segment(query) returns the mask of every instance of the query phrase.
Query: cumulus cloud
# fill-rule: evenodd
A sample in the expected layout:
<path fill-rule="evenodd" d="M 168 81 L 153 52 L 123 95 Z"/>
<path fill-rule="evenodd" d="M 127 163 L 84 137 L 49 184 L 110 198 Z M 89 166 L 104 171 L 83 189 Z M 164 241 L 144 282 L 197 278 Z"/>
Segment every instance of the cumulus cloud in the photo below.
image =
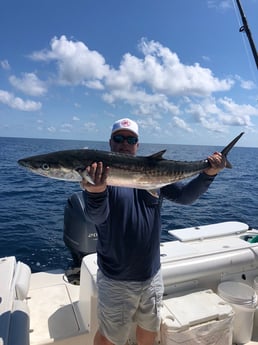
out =
<path fill-rule="evenodd" d="M 138 122 L 140 130 L 140 131 L 144 132 L 148 132 L 151 133 L 152 136 L 158 135 L 158 136 L 162 133 L 162 129 L 161 124 L 158 118 L 157 119 L 154 117 L 143 117 L 145 118 L 141 118 Z"/>
<path fill-rule="evenodd" d="M 232 126 L 239 126 L 252 127 L 253 125 L 251 118 L 253 116 L 258 116 L 258 109 L 250 105 L 241 105 L 236 103 L 231 99 L 226 97 L 217 99 L 211 97 L 197 103 L 191 102 L 185 110 L 187 113 L 192 115 L 195 122 L 201 124 L 205 128 L 211 130 L 220 132 L 225 130 L 225 127 L 229 125 Z"/>
<path fill-rule="evenodd" d="M 0 63 L 1 68 L 5 70 L 10 70 L 11 67 L 10 66 L 8 60 L 1 60 Z"/>
<path fill-rule="evenodd" d="M 53 126 L 51 126 L 47 128 L 47 131 L 51 133 L 55 133 L 56 132 L 56 128 Z"/>
<path fill-rule="evenodd" d="M 173 119 L 173 121 L 175 126 L 188 132 L 192 132 L 192 130 L 189 126 L 183 119 L 176 116 Z"/>
<path fill-rule="evenodd" d="M 85 130 L 89 132 L 93 131 L 97 131 L 97 126 L 95 122 L 85 122 L 84 125 L 84 129 L 87 129 Z"/>
<path fill-rule="evenodd" d="M 171 52 L 167 47 L 163 47 L 160 43 L 152 41 L 142 40 L 139 46 L 140 51 L 145 56 L 141 59 L 129 54 L 125 54 L 118 69 L 117 70 L 111 69 L 105 79 L 105 83 L 106 87 L 109 92 L 109 97 L 106 96 L 106 99 L 113 102 L 118 98 L 122 98 L 122 93 L 124 99 L 128 101 L 128 96 L 130 97 L 131 93 L 135 93 L 135 89 L 148 90 L 148 94 L 159 93 L 168 96 L 197 96 L 201 97 L 209 95 L 214 92 L 227 91 L 234 85 L 234 79 L 219 79 L 214 77 L 210 69 L 201 67 L 198 63 L 189 66 L 181 63 L 176 53 Z"/>
<path fill-rule="evenodd" d="M 24 111 L 36 111 L 40 109 L 41 109 L 41 104 L 42 103 L 29 100 L 24 100 L 19 97 L 15 97 L 13 94 L 3 90 L 0 90 L 0 102 L 7 105 L 11 108 Z"/>
<path fill-rule="evenodd" d="M 60 131 L 63 132 L 67 132 L 67 133 L 71 132 L 71 131 L 73 127 L 70 123 L 63 123 L 61 126 L 61 127 Z"/>
<path fill-rule="evenodd" d="M 10 83 L 17 89 L 21 91 L 25 94 L 32 96 L 40 96 L 44 95 L 47 91 L 47 89 L 46 84 L 42 81 L 33 73 L 23 73 L 21 78 L 18 78 L 13 75 L 9 78 Z"/>
<path fill-rule="evenodd" d="M 109 67 L 105 63 L 103 56 L 96 51 L 89 50 L 87 46 L 82 42 L 69 41 L 65 36 L 61 36 L 60 39 L 54 37 L 51 42 L 51 50 L 45 50 L 33 53 L 30 57 L 34 60 L 41 61 L 54 61 L 57 63 L 58 69 L 59 82 L 67 84 L 77 85 L 87 81 L 101 80 L 108 72 Z"/>
<path fill-rule="evenodd" d="M 158 132 L 160 128 L 158 119 L 168 115 L 173 125 L 187 132 L 192 132 L 192 125 L 197 124 L 210 130 L 218 131 L 224 131 L 226 126 L 235 125 L 252 127 L 252 116 L 257 116 L 258 109 L 253 106 L 237 104 L 229 98 L 217 96 L 229 91 L 236 85 L 248 90 L 255 88 L 254 82 L 242 80 L 239 76 L 223 78 L 216 77 L 209 68 L 204 68 L 198 62 L 191 65 L 184 64 L 176 53 L 158 42 L 142 39 L 139 44 L 139 57 L 126 52 L 117 67 L 109 65 L 101 54 L 94 50 L 90 50 L 83 42 L 70 40 L 65 36 L 59 37 L 55 37 L 51 40 L 49 49 L 34 52 L 30 57 L 35 61 L 43 61 L 47 63 L 52 63 L 55 69 L 53 80 L 60 86 L 80 86 L 85 87 L 86 92 L 93 90 L 100 95 L 105 102 L 111 105 L 123 103 L 131 107 L 133 114 L 140 117 L 140 125 L 154 129 Z M 34 73 L 24 73 L 21 78 L 10 76 L 10 81 L 14 87 L 32 96 L 40 96 L 46 93 L 46 84 L 39 80 Z M 96 131 L 96 123 L 88 122 L 83 125 L 86 130 Z M 30 106 L 39 107 L 40 103 L 33 102 Z M 63 125 L 62 130 L 68 131 L 72 129 Z M 227 2 L 220 2 L 221 7 L 226 7 Z M 214 2 L 210 0 L 210 6 L 213 6 Z M 73 121 L 79 120 L 75 115 Z M 49 131 L 56 130 L 50 127 Z"/>
<path fill-rule="evenodd" d="M 250 90 L 257 88 L 254 82 L 250 80 L 246 80 L 242 79 L 239 75 L 236 75 L 236 80 L 240 82 L 240 85 L 243 89 Z"/>
<path fill-rule="evenodd" d="M 207 5 L 208 3 L 208 7 L 213 8 L 214 8 L 225 10 L 231 8 L 232 8 L 232 1 L 230 0 L 208 0 Z"/>
<path fill-rule="evenodd" d="M 181 63 L 176 53 L 171 52 L 169 48 L 162 46 L 159 42 L 142 40 L 139 46 L 140 49 L 144 55 L 144 58 L 142 62 L 142 66 L 145 72 L 144 75 L 146 80 L 152 89 L 164 92 L 169 95 L 188 95 L 203 96 L 211 94 L 213 92 L 229 90 L 233 85 L 234 81 L 230 79 L 224 79 L 220 80 L 213 76 L 211 69 L 201 67 L 198 63 L 189 66 Z"/>
<path fill-rule="evenodd" d="M 221 120 L 224 124 L 237 125 L 252 127 L 253 125 L 251 120 L 251 116 L 258 116 L 258 109 L 253 107 L 253 106 L 246 104 L 240 105 L 235 103 L 232 99 L 225 97 L 224 98 L 219 100 L 219 102 L 224 110 L 226 112 L 221 114 Z"/>
<path fill-rule="evenodd" d="M 229 90 L 234 83 L 234 79 L 220 79 L 214 76 L 210 69 L 202 67 L 197 63 L 193 65 L 184 65 L 180 60 L 176 53 L 172 52 L 169 48 L 163 46 L 158 42 L 142 39 L 139 45 L 139 51 L 144 57 L 140 58 L 127 53 L 122 57 L 120 65 L 117 69 L 110 67 L 105 61 L 104 57 L 96 51 L 90 49 L 82 42 L 69 41 L 65 36 L 61 36 L 58 40 L 57 36 L 51 40 L 50 49 L 32 53 L 31 58 L 38 61 L 56 61 L 58 68 L 57 72 L 60 83 L 75 85 L 82 84 L 89 88 L 104 90 L 106 94 L 105 99 L 110 102 L 114 102 L 118 99 L 128 101 L 132 93 L 139 94 L 139 91 L 150 94 L 161 93 L 167 96 L 187 95 L 204 97 L 214 92 L 225 91 Z"/>

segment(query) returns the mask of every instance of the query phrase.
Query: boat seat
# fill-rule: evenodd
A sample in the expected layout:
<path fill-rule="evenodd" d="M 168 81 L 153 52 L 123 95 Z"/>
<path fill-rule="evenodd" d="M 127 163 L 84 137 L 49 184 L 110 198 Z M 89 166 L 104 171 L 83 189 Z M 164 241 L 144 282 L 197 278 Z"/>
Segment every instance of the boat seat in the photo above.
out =
<path fill-rule="evenodd" d="M 13 305 L 13 307 L 10 316 L 9 331 L 7 345 L 29 345 L 29 310 L 27 305 L 26 302 L 19 300 L 14 300 Z"/>
<path fill-rule="evenodd" d="M 31 272 L 28 266 L 20 262 L 17 263 L 15 257 L 8 257 L 0 259 L 0 276 L 4 278 L 1 282 L 0 287 L 0 345 L 1 341 L 5 345 L 29 345 L 29 311 L 26 300 L 29 287 Z"/>
<path fill-rule="evenodd" d="M 30 283 L 31 274 L 31 270 L 29 266 L 19 261 L 16 265 L 15 269 L 14 282 L 16 297 L 19 300 L 25 300 L 28 294 Z"/>

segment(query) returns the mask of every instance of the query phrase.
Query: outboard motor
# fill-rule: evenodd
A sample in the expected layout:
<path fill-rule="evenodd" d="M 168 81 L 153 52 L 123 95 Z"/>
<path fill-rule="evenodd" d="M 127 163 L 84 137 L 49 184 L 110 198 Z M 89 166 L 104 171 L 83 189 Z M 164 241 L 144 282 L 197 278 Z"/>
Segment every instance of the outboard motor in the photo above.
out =
<path fill-rule="evenodd" d="M 85 255 L 92 253 L 96 251 L 97 236 L 97 232 L 94 224 L 89 221 L 86 216 L 84 211 L 85 205 L 83 193 L 82 191 L 73 194 L 67 201 L 64 211 L 64 223 L 63 236 L 64 242 L 70 251 L 73 258 L 74 263 L 75 267 L 80 267 L 82 259 Z"/>

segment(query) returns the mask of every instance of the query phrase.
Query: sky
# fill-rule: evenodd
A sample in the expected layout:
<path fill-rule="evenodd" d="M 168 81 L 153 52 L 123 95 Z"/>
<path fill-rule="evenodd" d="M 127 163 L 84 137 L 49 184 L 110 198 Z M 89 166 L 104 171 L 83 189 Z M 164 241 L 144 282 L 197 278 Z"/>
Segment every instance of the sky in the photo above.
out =
<path fill-rule="evenodd" d="M 258 147 L 258 73 L 245 32 L 239 32 L 242 23 L 235 0 L 47 0 L 0 0 L 0 137 L 22 137 L 105 141 L 109 139 L 112 123 L 118 119 L 128 117 L 138 122 L 140 129 L 140 141 L 150 143 L 213 145 L 223 146 L 240 133 L 245 132 L 238 146 Z M 258 46 L 258 0 L 240 0 L 254 40 Z"/>

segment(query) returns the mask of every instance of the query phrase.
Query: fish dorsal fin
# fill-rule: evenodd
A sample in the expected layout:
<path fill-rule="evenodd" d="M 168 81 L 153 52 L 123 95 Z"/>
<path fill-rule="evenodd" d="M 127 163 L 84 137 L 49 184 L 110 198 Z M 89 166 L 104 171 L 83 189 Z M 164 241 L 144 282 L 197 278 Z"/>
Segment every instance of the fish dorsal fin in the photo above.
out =
<path fill-rule="evenodd" d="M 163 160 L 163 158 L 164 160 L 163 155 L 166 151 L 166 149 L 155 153 L 148 156 L 148 158 L 158 160 Z"/>

